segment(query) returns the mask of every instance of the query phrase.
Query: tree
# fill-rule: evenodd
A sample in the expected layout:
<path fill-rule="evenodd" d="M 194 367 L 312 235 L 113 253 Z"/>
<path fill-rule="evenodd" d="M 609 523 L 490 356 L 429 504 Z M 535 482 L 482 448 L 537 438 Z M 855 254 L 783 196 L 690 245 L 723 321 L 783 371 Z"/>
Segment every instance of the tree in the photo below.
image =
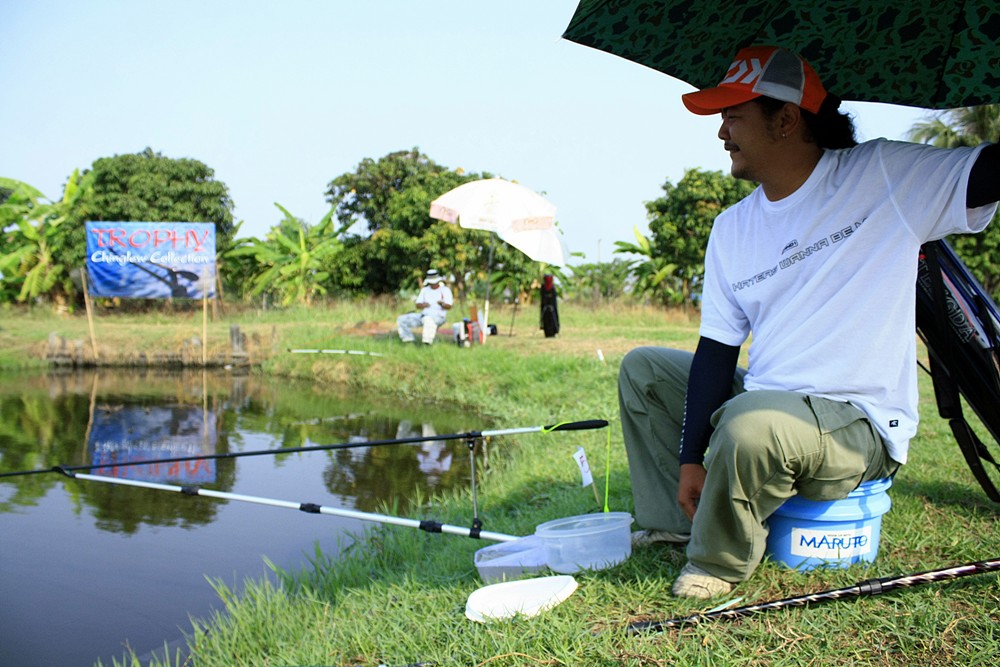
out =
<path fill-rule="evenodd" d="M 332 221 L 335 210 L 331 209 L 316 226 L 310 226 L 292 215 L 287 209 L 276 203 L 285 216 L 280 224 L 271 229 L 264 241 L 251 237 L 235 248 L 228 250 L 224 256 L 231 258 L 252 257 L 260 269 L 250 280 L 250 294 L 256 296 L 264 293 L 275 294 L 282 305 L 297 303 L 310 305 L 315 297 L 327 293 L 330 274 L 327 268 L 343 250 L 342 236 L 349 225 L 343 225 L 334 231 Z"/>
<path fill-rule="evenodd" d="M 364 158 L 353 173 L 345 173 L 331 181 L 326 192 L 327 201 L 335 208 L 338 221 L 359 231 L 346 239 L 345 251 L 334 270 L 334 281 L 345 288 L 372 292 L 379 294 L 393 293 L 413 282 L 419 284 L 419 277 L 434 259 L 424 252 L 420 239 L 436 222 L 429 217 L 430 200 L 466 180 L 460 173 L 451 172 L 414 149 L 407 151 L 396 151 L 376 160 Z M 440 267 L 450 273 L 451 267 Z"/>
<path fill-rule="evenodd" d="M 74 213 L 81 220 L 163 222 L 215 222 L 218 239 L 230 239 L 234 223 L 232 212 L 233 206 L 225 183 L 215 180 L 213 170 L 198 160 L 187 158 L 176 159 L 166 157 L 147 148 L 138 154 L 117 155 L 96 160 L 91 167 L 93 182 L 92 192 L 78 203 Z"/>
<path fill-rule="evenodd" d="M 343 223 L 362 224 L 370 235 L 388 227 L 400 230 L 409 236 L 419 236 L 431 222 L 427 213 L 431 199 L 446 191 L 436 192 L 427 200 L 428 208 L 419 213 L 413 206 L 415 198 L 424 199 L 409 191 L 415 189 L 426 195 L 431 194 L 427 186 L 436 177 L 449 172 L 446 168 L 435 163 L 415 148 L 408 151 L 396 151 L 376 160 L 364 158 L 354 172 L 341 175 L 331 181 L 325 194 L 328 202 L 336 207 L 337 217 Z M 462 178 L 460 174 L 455 174 L 455 186 L 476 177 Z"/>
<path fill-rule="evenodd" d="M 965 107 L 937 113 L 931 119 L 913 126 L 908 135 L 913 140 L 945 148 L 975 146 L 987 141 L 996 141 L 1000 136 L 1000 105 L 983 105 L 975 107 Z M 1000 224 L 1000 212 L 982 233 L 951 236 L 949 240 L 962 260 L 976 276 L 995 301 L 1000 301 Z"/>
<path fill-rule="evenodd" d="M 756 186 L 748 181 L 736 179 L 721 172 L 688 169 L 676 186 L 667 180 L 663 186 L 664 196 L 646 203 L 651 235 L 647 249 L 641 239 L 638 247 L 620 243 L 617 252 L 634 252 L 651 260 L 655 259 L 657 265 L 643 269 L 637 288 L 644 285 L 648 289 L 658 289 L 663 297 L 672 290 L 672 301 L 685 304 L 693 302 L 693 288 L 703 280 L 705 251 L 709 233 L 716 217 L 724 210 L 751 193 Z"/>
<path fill-rule="evenodd" d="M 431 201 L 463 183 L 491 176 L 449 169 L 437 164 L 416 148 L 406 151 L 396 151 L 376 160 L 365 158 L 353 172 L 341 175 L 331 181 L 326 192 L 327 200 L 336 208 L 338 220 L 358 231 L 344 240 L 346 247 L 333 270 L 333 282 L 347 289 L 387 294 L 418 287 L 425 270 L 432 268 L 453 276 L 456 295 L 462 300 L 471 291 L 489 282 L 491 292 L 496 293 L 509 284 L 527 284 L 539 268 L 518 251 L 495 239 L 488 232 L 465 229 L 456 224 L 432 219 L 429 214 Z M 493 260 L 490 264 L 490 244 L 493 243 Z"/>
<path fill-rule="evenodd" d="M 221 255 L 230 247 L 235 229 L 232 212 L 233 204 L 225 184 L 215 179 L 213 170 L 200 161 L 188 158 L 176 159 L 166 157 L 147 148 L 139 153 L 100 158 L 83 174 L 91 180 L 92 188 L 83 196 L 79 197 L 71 208 L 70 221 L 72 232 L 65 247 L 59 249 L 60 259 L 70 267 L 82 267 L 85 260 L 85 221 L 171 222 L 210 222 L 215 224 L 217 249 Z"/>
<path fill-rule="evenodd" d="M 91 180 L 74 171 L 66 185 L 62 199 L 54 202 L 46 200 L 40 191 L 27 184 L 11 179 L 0 179 L 0 188 L 6 193 L 0 206 L 0 272 L 4 285 L 3 296 L 10 296 L 16 291 L 16 299 L 21 302 L 47 297 L 63 304 L 74 293 L 75 287 L 70 274 L 71 269 L 64 260 L 60 249 L 66 247 L 72 232 L 68 219 L 69 212 L 78 200 L 89 192 Z"/>

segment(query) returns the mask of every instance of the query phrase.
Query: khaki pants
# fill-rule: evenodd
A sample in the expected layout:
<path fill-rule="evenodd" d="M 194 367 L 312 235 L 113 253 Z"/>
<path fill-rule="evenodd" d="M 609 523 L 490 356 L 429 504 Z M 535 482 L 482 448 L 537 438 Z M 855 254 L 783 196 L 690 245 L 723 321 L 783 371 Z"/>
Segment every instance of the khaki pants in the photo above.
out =
<path fill-rule="evenodd" d="M 794 392 L 778 391 L 743 391 L 744 370 L 736 369 L 732 397 L 712 415 L 713 432 L 705 462 L 707 478 L 693 523 L 688 520 L 676 501 L 679 473 L 679 451 L 683 410 L 692 356 L 690 352 L 645 346 L 627 353 L 619 372 L 620 417 L 630 470 L 637 523 L 642 527 L 692 535 L 687 551 L 688 560 L 704 570 L 731 583 L 747 579 L 763 558 L 767 534 L 767 518 L 787 499 L 796 494 L 812 500 L 842 500 L 862 482 L 891 476 L 899 465 L 888 457 L 881 439 L 862 411 L 850 404 Z"/>
<path fill-rule="evenodd" d="M 397 318 L 397 331 L 402 342 L 413 342 L 415 338 L 412 330 L 421 326 L 422 342 L 429 345 L 434 342 L 439 326 L 445 323 L 447 316 L 443 313 L 437 313 L 433 315 L 419 312 L 403 314 Z"/>

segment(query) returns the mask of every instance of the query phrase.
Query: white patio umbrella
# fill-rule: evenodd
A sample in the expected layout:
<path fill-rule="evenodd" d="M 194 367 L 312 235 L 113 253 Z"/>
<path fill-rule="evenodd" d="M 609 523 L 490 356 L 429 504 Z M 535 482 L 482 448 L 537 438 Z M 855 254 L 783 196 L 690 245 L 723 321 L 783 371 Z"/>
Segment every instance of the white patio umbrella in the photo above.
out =
<path fill-rule="evenodd" d="M 501 239 L 522 252 L 532 260 L 560 266 L 565 266 L 565 251 L 559 231 L 555 227 L 556 206 L 534 191 L 519 184 L 498 178 L 490 178 L 465 183 L 440 196 L 430 204 L 430 217 L 458 224 L 463 228 L 484 230 L 496 233 Z M 488 323 L 489 309 L 489 273 L 484 313 L 484 329 Z M 491 272 L 493 240 L 491 236 L 489 268 Z"/>
<path fill-rule="evenodd" d="M 430 205 L 430 217 L 456 223 L 465 228 L 485 230 L 500 233 L 509 229 L 516 223 L 535 229 L 546 224 L 553 226 L 556 207 L 539 194 L 519 184 L 498 178 L 491 178 L 469 182 L 455 188 L 435 199 Z"/>
<path fill-rule="evenodd" d="M 555 226 L 553 221 L 543 221 L 536 220 L 516 220 L 509 229 L 498 233 L 501 239 L 519 250 L 533 260 L 561 267 L 566 265 L 566 250 L 560 232 Z"/>

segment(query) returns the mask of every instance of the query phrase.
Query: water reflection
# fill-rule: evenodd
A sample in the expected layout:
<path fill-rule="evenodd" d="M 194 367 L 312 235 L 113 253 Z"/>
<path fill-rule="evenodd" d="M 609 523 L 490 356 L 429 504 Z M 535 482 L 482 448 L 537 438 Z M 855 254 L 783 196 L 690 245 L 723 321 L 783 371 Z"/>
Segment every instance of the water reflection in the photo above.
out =
<path fill-rule="evenodd" d="M 268 383 L 241 376 L 146 371 L 136 374 L 78 373 L 22 378 L 12 384 L 0 384 L 0 472 L 49 469 L 55 466 L 92 467 L 91 474 L 152 482 L 199 485 L 227 492 L 234 488 L 236 467 L 226 460 L 156 461 L 163 459 L 247 453 L 261 445 L 274 450 L 273 465 L 278 468 L 295 453 L 284 454 L 280 450 L 392 439 L 427 438 L 426 442 L 406 447 L 385 446 L 330 450 L 323 477 L 331 494 L 352 500 L 353 507 L 371 512 L 390 497 L 405 506 L 405 496 L 414 491 L 432 493 L 469 480 L 467 466 L 452 466 L 455 450 L 465 449 L 462 443 L 433 439 L 439 433 L 434 423 L 401 418 L 383 405 L 380 412 L 356 400 L 322 394 L 313 387 L 282 382 L 280 392 Z M 52 474 L 2 478 L 14 489 L 0 505 L 0 513 L 16 505 L 29 506 L 61 480 Z M 160 505 L 137 512 L 145 522 L 167 525 L 175 520 L 194 521 L 195 516 L 161 514 L 169 509 Z M 84 489 L 81 498 L 100 508 L 106 491 Z M 134 531 L 134 517 L 123 518 L 119 530 Z M 331 408 L 342 414 L 303 418 L 317 412 L 328 413 Z M 436 414 L 437 423 L 461 417 Z M 268 444 L 259 437 L 261 433 L 272 434 Z"/>
<path fill-rule="evenodd" d="M 148 371 L 71 373 L 41 376 L 0 377 L 0 473 L 66 466 L 97 466 L 92 473 L 176 485 L 196 485 L 217 490 L 375 512 L 390 502 L 406 517 L 410 498 L 469 485 L 468 447 L 463 440 L 441 440 L 434 436 L 484 428 L 460 414 L 428 413 L 424 406 L 391 406 L 382 401 L 340 397 L 309 384 L 201 372 L 169 373 Z M 344 536 L 365 528 L 360 522 L 173 493 L 74 480 L 49 472 L 0 479 L 0 664 L 92 665 L 98 657 L 121 656 L 120 645 L 126 640 L 140 654 L 179 634 L 189 615 L 204 616 L 217 602 L 204 576 L 221 576 L 229 582 L 260 574 L 263 555 L 286 567 L 298 567 L 315 541 L 334 554 Z M 428 438 L 414 444 L 127 466 L 113 464 L 154 459 L 229 454 L 412 437 Z M 59 627 L 60 642 L 49 642 L 53 626 Z"/>

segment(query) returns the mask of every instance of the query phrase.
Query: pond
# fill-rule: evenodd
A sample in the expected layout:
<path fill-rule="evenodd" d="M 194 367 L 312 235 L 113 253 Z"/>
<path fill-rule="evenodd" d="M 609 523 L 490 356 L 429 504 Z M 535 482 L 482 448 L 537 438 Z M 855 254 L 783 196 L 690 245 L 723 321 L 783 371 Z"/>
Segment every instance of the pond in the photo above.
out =
<path fill-rule="evenodd" d="M 65 466 L 102 466 L 88 472 L 146 484 L 187 485 L 224 492 L 378 513 L 390 502 L 401 517 L 428 518 L 408 514 L 408 499 L 470 485 L 469 448 L 464 439 L 433 437 L 484 429 L 470 416 L 355 397 L 344 398 L 309 384 L 226 373 L 101 370 L 30 376 L 0 376 L 0 474 Z M 208 580 L 215 578 L 236 589 L 245 579 L 269 576 L 265 558 L 288 570 L 304 566 L 317 546 L 334 556 L 374 522 L 71 478 L 53 472 L 0 477 L 0 665 L 87 666 L 132 652 L 142 657 L 191 631 L 190 617 L 204 618 L 221 606 Z M 121 462 L 189 457 L 413 438 L 412 443 L 228 458 L 206 458 L 155 465 L 111 466 Z"/>

